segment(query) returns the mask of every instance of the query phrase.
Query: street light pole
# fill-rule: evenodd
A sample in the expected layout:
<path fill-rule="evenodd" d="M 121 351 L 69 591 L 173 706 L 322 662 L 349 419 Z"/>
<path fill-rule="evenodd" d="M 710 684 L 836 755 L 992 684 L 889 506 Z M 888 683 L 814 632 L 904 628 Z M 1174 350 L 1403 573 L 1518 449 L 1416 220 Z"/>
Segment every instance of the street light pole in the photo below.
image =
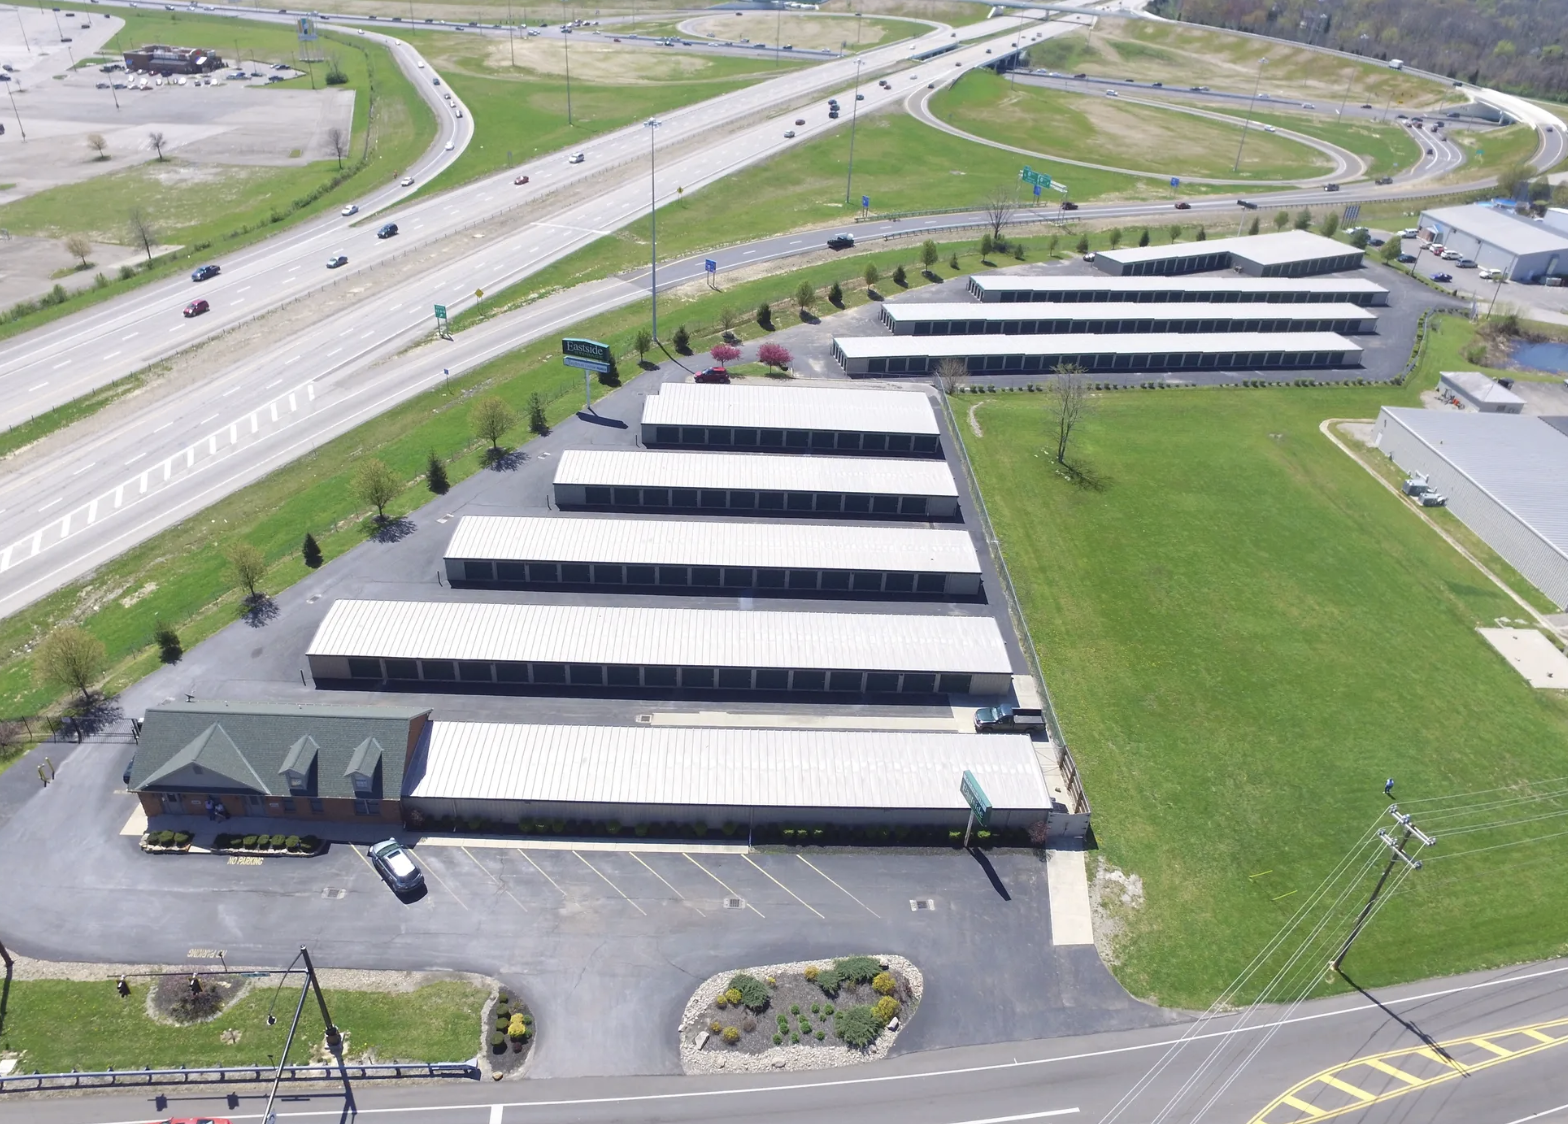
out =
<path fill-rule="evenodd" d="M 508 0 L 508 20 L 509 50 L 511 62 L 511 66 L 515 69 L 515 27 L 511 0 Z"/>
<path fill-rule="evenodd" d="M 650 139 L 650 214 L 651 236 L 650 263 L 651 332 L 653 341 L 658 342 L 657 327 L 657 256 L 656 211 L 657 205 L 655 140 L 656 130 L 662 123 L 656 119 L 651 118 L 644 122 Z"/>
<path fill-rule="evenodd" d="M 570 28 L 565 25 L 566 0 L 562 0 L 563 4 L 563 24 L 562 33 L 565 58 L 565 78 L 568 125 L 572 125 L 572 116 L 570 82 L 569 55 L 569 44 Z"/>
<path fill-rule="evenodd" d="M 863 60 L 857 58 L 854 92 L 854 100 L 852 104 L 852 119 L 845 201 L 846 207 L 851 203 L 852 193 L 853 161 L 859 96 L 858 81 Z"/>
<path fill-rule="evenodd" d="M 1257 95 L 1261 86 L 1261 78 L 1262 70 L 1268 61 L 1265 56 L 1260 61 L 1253 94 L 1249 102 L 1249 108 L 1247 118 L 1244 125 L 1235 161 L 1233 165 L 1233 173 L 1239 172 L 1239 164 L 1250 124 Z"/>
<path fill-rule="evenodd" d="M 25 128 L 20 118 L 19 112 L 16 107 L 12 90 L 12 83 L 6 83 L 7 92 L 10 99 L 12 109 L 17 121 L 18 128 L 22 141 L 26 140 Z"/>

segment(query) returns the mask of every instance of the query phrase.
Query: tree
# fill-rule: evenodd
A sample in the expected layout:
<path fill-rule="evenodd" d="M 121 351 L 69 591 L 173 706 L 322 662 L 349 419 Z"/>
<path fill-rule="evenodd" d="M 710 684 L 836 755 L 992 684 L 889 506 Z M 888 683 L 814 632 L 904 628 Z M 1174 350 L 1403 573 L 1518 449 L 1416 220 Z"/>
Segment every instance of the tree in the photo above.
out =
<path fill-rule="evenodd" d="M 803 318 L 808 313 L 816 301 L 816 294 L 813 286 L 806 280 L 801 280 L 794 294 L 794 300 Z"/>
<path fill-rule="evenodd" d="M 1247 230 L 1248 235 L 1255 235 L 1259 234 L 1260 224 L 1260 218 L 1254 215 Z"/>
<path fill-rule="evenodd" d="M 863 278 L 868 289 L 872 288 L 877 284 L 880 279 L 880 272 L 875 264 L 868 262 L 863 273 Z"/>
<path fill-rule="evenodd" d="M 323 563 L 323 553 L 312 533 L 307 532 L 302 543 L 301 554 L 304 564 L 311 569 L 319 568 Z"/>
<path fill-rule="evenodd" d="M 756 313 L 756 320 L 760 327 L 771 330 L 772 326 L 772 313 L 771 308 L 768 302 L 764 301 L 759 304 Z"/>
<path fill-rule="evenodd" d="M 683 323 L 677 327 L 671 338 L 672 343 L 678 353 L 683 354 L 690 354 L 690 333 Z"/>
<path fill-rule="evenodd" d="M 939 252 L 934 240 L 928 239 L 921 244 L 921 261 L 924 268 L 929 273 L 939 259 Z"/>
<path fill-rule="evenodd" d="M 469 420 L 472 432 L 490 443 L 492 453 L 500 453 L 500 439 L 517 424 L 516 412 L 500 397 L 492 395 L 481 399 L 470 409 Z"/>
<path fill-rule="evenodd" d="M 719 314 L 720 323 L 725 332 L 730 332 L 740 320 L 740 315 L 738 311 L 731 307 L 724 307 Z"/>
<path fill-rule="evenodd" d="M 967 379 L 968 373 L 967 366 L 964 360 L 955 358 L 946 358 L 939 361 L 936 367 L 935 373 L 939 384 L 945 394 L 952 395 Z"/>
<path fill-rule="evenodd" d="M 643 361 L 647 353 L 652 347 L 653 340 L 650 328 L 644 327 L 638 329 L 634 337 L 633 345 L 639 357 L 639 364 Z"/>
<path fill-rule="evenodd" d="M 1049 238 L 1047 246 L 1049 259 L 1055 260 L 1061 240 L 1060 235 L 1053 235 Z"/>
<path fill-rule="evenodd" d="M 428 488 L 434 495 L 444 495 L 450 490 L 450 483 L 445 464 L 433 450 L 428 454 L 426 475 Z"/>
<path fill-rule="evenodd" d="M 92 247 L 89 239 L 80 233 L 68 235 L 62 243 L 67 252 L 80 260 L 82 270 L 88 268 L 90 264 L 88 257 Z"/>
<path fill-rule="evenodd" d="M 1323 236 L 1328 237 L 1333 237 L 1339 228 L 1340 222 L 1340 217 L 1338 212 L 1331 211 L 1322 218 L 1320 229 Z"/>
<path fill-rule="evenodd" d="M 91 686 L 102 675 L 106 659 L 105 645 L 85 630 L 75 626 L 62 626 L 49 633 L 34 651 L 35 674 L 44 683 L 80 693 L 84 704 L 92 704 Z"/>
<path fill-rule="evenodd" d="M 741 354 L 741 349 L 726 343 L 721 343 L 713 346 L 710 350 L 709 354 L 717 364 L 724 365 L 739 358 Z"/>
<path fill-rule="evenodd" d="M 1017 208 L 1013 187 L 1006 185 L 998 185 L 991 190 L 982 202 L 982 209 L 985 214 L 993 240 L 1000 240 L 1002 236 L 1002 229 L 1011 219 Z"/>
<path fill-rule="evenodd" d="M 986 232 L 982 236 L 979 242 L 979 251 L 982 259 L 990 257 L 991 254 L 996 251 L 997 246 L 996 241 L 990 233 Z"/>
<path fill-rule="evenodd" d="M 339 169 L 342 169 L 344 157 L 348 154 L 350 146 L 350 137 L 342 128 L 334 126 L 327 131 L 326 138 L 329 149 L 337 159 Z"/>
<path fill-rule="evenodd" d="M 1380 249 L 1380 257 L 1385 262 L 1394 262 L 1403 252 L 1401 241 L 1398 237 L 1390 237 Z"/>
<path fill-rule="evenodd" d="M 787 349 L 782 345 L 776 343 L 768 342 L 759 346 L 757 359 L 770 369 L 777 368 L 782 371 L 788 368 L 792 361 L 792 357 Z"/>
<path fill-rule="evenodd" d="M 325 76 L 325 83 L 330 86 L 347 84 L 349 80 L 348 76 L 341 66 L 339 58 L 336 54 L 329 54 L 327 58 L 327 68 Z"/>
<path fill-rule="evenodd" d="M 249 543 L 237 542 L 226 548 L 223 553 L 236 580 L 247 589 L 247 601 L 254 601 L 261 595 L 257 586 L 265 574 L 267 566 L 265 556 L 261 549 Z"/>
<path fill-rule="evenodd" d="M 907 275 L 903 265 L 899 264 L 895 268 L 892 275 L 892 280 L 894 284 L 900 287 L 907 287 Z"/>
<path fill-rule="evenodd" d="M 1506 165 L 1499 170 L 1497 184 L 1500 193 L 1512 199 L 1527 200 L 1531 197 L 1530 182 L 1535 170 L 1528 162 L 1516 161 Z"/>
<path fill-rule="evenodd" d="M 1179 224 L 1171 224 L 1168 228 L 1167 232 L 1169 237 L 1169 242 L 1173 244 L 1179 239 L 1182 228 Z"/>
<path fill-rule="evenodd" d="M 1055 368 L 1056 378 L 1047 384 L 1047 409 L 1055 424 L 1055 461 L 1066 466 L 1066 456 L 1072 433 L 1089 409 L 1089 385 L 1085 379 L 1082 368 L 1071 364 L 1062 364 Z"/>
<path fill-rule="evenodd" d="M 94 132 L 87 135 L 86 144 L 96 152 L 96 160 L 101 161 L 109 159 L 107 153 L 108 143 L 102 134 Z"/>
<path fill-rule="evenodd" d="M 1075 247 L 1075 252 L 1081 255 L 1084 255 L 1090 252 L 1090 245 L 1088 236 L 1085 234 L 1080 237 Z"/>
<path fill-rule="evenodd" d="M 177 663 L 183 656 L 183 646 L 176 630 L 168 625 L 159 623 L 154 634 L 154 642 L 158 646 L 160 662 L 167 664 Z"/>
<path fill-rule="evenodd" d="M 1283 231 L 1290 223 L 1290 216 L 1288 211 L 1281 209 L 1274 214 L 1273 221 L 1273 225 L 1277 231 Z"/>
<path fill-rule="evenodd" d="M 1200 225 L 1197 229 L 1195 237 L 1195 240 L 1201 242 L 1206 240 L 1206 228 Z"/>
<path fill-rule="evenodd" d="M 1370 233 L 1368 230 L 1357 228 L 1350 236 L 1349 240 L 1352 245 L 1359 249 L 1365 250 L 1369 246 L 1371 239 Z"/>
<path fill-rule="evenodd" d="M 376 507 L 378 522 L 386 522 L 386 506 L 401 491 L 401 486 L 390 468 L 381 459 L 370 458 L 360 461 L 354 472 L 351 487 L 357 498 Z"/>
<path fill-rule="evenodd" d="M 530 395 L 528 406 L 529 410 L 529 427 L 532 432 L 539 436 L 547 435 L 550 431 L 547 419 L 543 398 L 537 391 Z"/>
<path fill-rule="evenodd" d="M 1109 234 L 1109 242 L 1112 249 L 1117 249 L 1121 244 L 1123 237 L 1123 231 L 1119 228 L 1112 228 Z"/>
<path fill-rule="evenodd" d="M 1138 243 L 1139 248 L 1146 247 L 1150 244 L 1150 231 L 1145 227 L 1141 232 Z"/>
<path fill-rule="evenodd" d="M 1310 228 L 1312 220 L 1310 208 L 1304 207 L 1296 214 L 1293 225 L 1296 230 L 1306 230 Z"/>
<path fill-rule="evenodd" d="M 158 159 L 162 163 L 165 159 L 163 151 L 166 143 L 165 133 L 157 130 L 149 132 L 148 137 L 149 142 L 154 149 Z"/>
<path fill-rule="evenodd" d="M 955 250 L 950 256 L 948 266 L 955 271 L 961 269 L 957 253 Z"/>
<path fill-rule="evenodd" d="M 827 296 L 828 302 L 835 307 L 842 308 L 844 299 L 842 289 L 839 282 L 835 281 L 831 284 Z"/>
<path fill-rule="evenodd" d="M 132 241 L 142 247 L 147 257 L 148 263 L 152 262 L 151 247 L 157 243 L 157 232 L 141 207 L 133 207 L 128 213 L 128 223 Z"/>

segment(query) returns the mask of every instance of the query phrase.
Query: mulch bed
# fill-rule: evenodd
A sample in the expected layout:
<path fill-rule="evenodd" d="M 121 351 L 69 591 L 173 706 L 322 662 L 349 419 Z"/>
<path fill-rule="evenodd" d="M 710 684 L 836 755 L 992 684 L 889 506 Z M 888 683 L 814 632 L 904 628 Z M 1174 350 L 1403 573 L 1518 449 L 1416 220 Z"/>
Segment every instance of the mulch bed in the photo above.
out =
<path fill-rule="evenodd" d="M 769 988 L 769 1004 L 761 1013 L 728 1006 L 722 1009 L 711 1003 L 702 1014 L 712 1035 L 703 1050 L 759 1054 L 782 1044 L 839 1050 L 847 1048 L 835 1035 L 833 1012 L 861 1005 L 874 1005 L 881 996 L 868 983 L 843 983 L 832 997 L 797 971 L 774 977 L 775 986 Z M 901 1003 L 900 1022 L 907 1022 L 919 1004 L 902 972 L 893 967 L 889 971 L 897 983 L 892 996 Z M 732 1045 L 722 1039 L 723 1028 L 734 1026 L 741 1033 L 738 1041 Z M 719 1023 L 720 1030 L 713 1033 L 712 1024 Z M 779 1017 L 783 1015 L 787 1024 L 780 1026 Z"/>

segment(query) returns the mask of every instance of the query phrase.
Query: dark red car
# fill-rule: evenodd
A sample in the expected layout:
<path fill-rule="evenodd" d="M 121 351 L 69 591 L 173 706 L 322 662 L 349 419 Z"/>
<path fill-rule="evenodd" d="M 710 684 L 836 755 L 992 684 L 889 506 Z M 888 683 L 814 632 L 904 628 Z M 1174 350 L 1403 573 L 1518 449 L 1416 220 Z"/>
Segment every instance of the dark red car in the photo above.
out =
<path fill-rule="evenodd" d="M 708 383 L 727 384 L 731 381 L 726 368 L 722 366 L 712 366 L 701 371 L 693 378 L 696 383 Z"/>
<path fill-rule="evenodd" d="M 210 307 L 209 302 L 204 299 L 198 299 L 189 303 L 183 310 L 183 315 L 187 318 L 194 317 L 209 311 Z"/>
<path fill-rule="evenodd" d="M 1189 202 L 1184 201 L 1180 201 L 1174 204 L 1176 210 L 1187 210 L 1192 208 Z"/>
<path fill-rule="evenodd" d="M 526 175 L 522 175 L 514 178 L 514 185 L 525 185 L 529 183 L 529 177 Z"/>

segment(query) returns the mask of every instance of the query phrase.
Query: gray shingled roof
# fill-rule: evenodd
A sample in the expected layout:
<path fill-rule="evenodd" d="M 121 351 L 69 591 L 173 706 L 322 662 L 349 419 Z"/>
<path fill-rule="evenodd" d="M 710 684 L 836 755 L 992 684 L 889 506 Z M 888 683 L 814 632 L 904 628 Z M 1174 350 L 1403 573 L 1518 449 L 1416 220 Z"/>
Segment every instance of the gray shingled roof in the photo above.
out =
<path fill-rule="evenodd" d="M 285 770 L 303 771 L 307 786 L 293 794 L 317 797 L 353 799 L 353 772 L 364 769 L 377 780 L 369 796 L 395 799 L 401 791 L 410 723 L 430 709 L 410 706 L 337 707 L 276 705 L 242 702 L 165 703 L 148 709 L 131 776 L 131 790 L 237 792 L 285 796 L 291 793 Z"/>

